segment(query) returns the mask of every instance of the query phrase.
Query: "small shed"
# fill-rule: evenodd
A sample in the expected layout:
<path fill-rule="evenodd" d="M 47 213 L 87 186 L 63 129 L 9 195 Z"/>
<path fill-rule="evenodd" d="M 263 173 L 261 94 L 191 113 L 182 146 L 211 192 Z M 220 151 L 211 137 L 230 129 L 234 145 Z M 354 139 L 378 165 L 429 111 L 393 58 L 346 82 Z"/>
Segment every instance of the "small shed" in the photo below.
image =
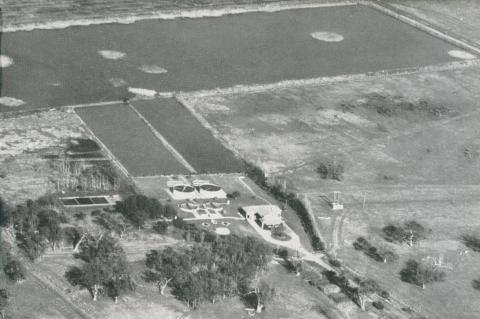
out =
<path fill-rule="evenodd" d="M 339 286 L 332 284 L 326 284 L 328 285 L 321 286 L 320 289 L 323 292 L 328 295 L 340 293 L 341 290 Z"/>

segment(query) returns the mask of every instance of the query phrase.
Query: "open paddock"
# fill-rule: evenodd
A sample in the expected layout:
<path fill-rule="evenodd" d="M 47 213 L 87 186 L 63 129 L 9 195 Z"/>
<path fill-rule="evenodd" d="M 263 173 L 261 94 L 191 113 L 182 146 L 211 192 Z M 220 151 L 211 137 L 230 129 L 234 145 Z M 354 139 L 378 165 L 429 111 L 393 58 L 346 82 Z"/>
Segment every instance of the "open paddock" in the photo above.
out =
<path fill-rule="evenodd" d="M 479 278 L 478 265 L 480 261 L 480 254 L 470 250 L 461 241 L 461 236 L 480 231 L 480 216 L 479 211 L 480 205 L 478 200 L 456 201 L 430 201 L 427 197 L 424 201 L 410 202 L 367 203 L 366 208 L 362 210 L 361 205 L 347 208 L 345 212 L 346 219 L 340 232 L 340 248 L 337 256 L 347 265 L 361 274 L 374 279 L 384 288 L 391 293 L 428 317 L 437 317 L 440 313 L 442 318 L 452 318 L 465 319 L 475 318 L 480 310 L 480 304 L 471 301 L 478 297 L 478 292 L 472 286 L 472 280 Z M 399 271 L 405 266 L 405 261 L 411 258 L 418 260 L 429 256 L 437 259 L 442 256 L 446 278 L 444 282 L 428 284 L 425 289 L 400 281 Z M 431 229 L 432 233 L 426 239 L 411 247 L 405 244 L 389 244 L 382 238 L 381 228 L 391 223 L 401 223 L 408 220 L 415 220 L 427 228 Z M 360 252 L 353 249 L 352 244 L 359 235 L 367 238 L 373 245 L 378 246 L 386 245 L 395 251 L 400 257 L 398 261 L 385 264 L 374 261 Z"/>
<path fill-rule="evenodd" d="M 477 105 L 480 79 L 478 66 L 469 69 L 373 78 L 365 81 L 349 82 L 276 90 L 258 93 L 241 93 L 206 97 L 190 96 L 182 100 L 204 118 L 230 146 L 243 156 L 278 177 L 286 177 L 298 192 L 315 192 L 355 185 L 472 184 L 480 182 L 480 149 L 477 141 L 480 133 L 476 124 L 480 116 Z M 342 181 L 322 180 L 315 170 L 321 161 L 334 160 L 345 168 Z"/>

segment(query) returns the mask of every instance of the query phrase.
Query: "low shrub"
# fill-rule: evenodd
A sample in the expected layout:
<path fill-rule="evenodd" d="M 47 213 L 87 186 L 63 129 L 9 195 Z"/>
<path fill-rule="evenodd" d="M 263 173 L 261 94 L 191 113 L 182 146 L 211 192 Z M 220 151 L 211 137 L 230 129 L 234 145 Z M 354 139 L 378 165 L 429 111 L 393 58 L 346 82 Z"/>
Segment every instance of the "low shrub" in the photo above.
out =
<path fill-rule="evenodd" d="M 99 216 L 101 215 L 101 211 L 97 209 L 92 211 L 91 211 L 90 215 L 93 217 Z"/>
<path fill-rule="evenodd" d="M 168 229 L 169 223 L 165 221 L 159 221 L 155 223 L 152 228 L 156 233 L 160 234 L 164 234 L 166 233 Z"/>
<path fill-rule="evenodd" d="M 374 301 L 373 303 L 372 301 L 372 306 L 376 308 L 377 309 L 381 310 L 384 309 L 385 306 L 384 305 L 381 301 Z"/>
<path fill-rule="evenodd" d="M 78 212 L 74 214 L 75 219 L 78 220 L 84 220 L 86 218 L 86 214 L 83 212 Z"/>
<path fill-rule="evenodd" d="M 230 199 L 236 199 L 240 197 L 241 197 L 241 196 L 240 192 L 236 191 L 234 191 L 232 192 L 227 194 L 227 198 Z"/>
<path fill-rule="evenodd" d="M 476 252 L 480 252 L 480 238 L 474 235 L 466 235 L 462 237 L 464 244 L 469 248 Z"/>
<path fill-rule="evenodd" d="M 289 251 L 285 248 L 276 248 L 274 251 L 275 254 L 279 257 L 283 259 L 288 259 L 289 255 Z"/>
<path fill-rule="evenodd" d="M 477 290 L 480 290 L 480 279 L 475 279 L 477 280 L 473 280 L 472 283 L 472 287 Z"/>
<path fill-rule="evenodd" d="M 331 179 L 339 181 L 341 181 L 343 177 L 344 169 L 343 165 L 329 160 L 326 161 L 322 162 L 321 162 L 317 168 L 317 173 L 321 175 L 319 176 L 323 179 Z"/>
<path fill-rule="evenodd" d="M 4 268 L 4 272 L 9 279 L 16 282 L 20 281 L 25 279 L 25 269 L 22 264 L 18 260 L 14 259 L 10 259 L 7 263 Z"/>
<path fill-rule="evenodd" d="M 333 266 L 334 267 L 341 267 L 342 263 L 339 260 L 335 259 L 329 259 L 329 264 Z"/>
<path fill-rule="evenodd" d="M 369 257 L 378 262 L 385 262 L 383 263 L 392 262 L 398 260 L 399 256 L 392 251 L 385 249 L 379 249 L 370 244 L 366 239 L 362 237 L 358 237 L 353 244 L 354 249 L 361 251 L 363 251 L 365 255 Z"/>
<path fill-rule="evenodd" d="M 390 297 L 390 295 L 387 291 L 383 290 L 382 290 L 379 295 L 383 298 L 385 299 L 389 299 Z"/>

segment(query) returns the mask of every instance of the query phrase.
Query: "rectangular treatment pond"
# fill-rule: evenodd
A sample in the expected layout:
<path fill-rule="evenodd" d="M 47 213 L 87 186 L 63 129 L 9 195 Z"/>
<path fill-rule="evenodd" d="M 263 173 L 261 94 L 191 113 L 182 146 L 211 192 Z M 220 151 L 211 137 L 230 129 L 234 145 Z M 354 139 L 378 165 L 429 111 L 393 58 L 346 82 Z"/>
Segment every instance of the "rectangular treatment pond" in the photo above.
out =
<path fill-rule="evenodd" d="M 110 105 L 92 107 L 76 108 L 75 111 L 80 116 L 90 129 L 113 154 L 118 159 L 131 175 L 136 176 L 167 175 L 176 174 L 185 174 L 189 172 L 170 152 L 153 133 L 145 123 L 126 105 L 122 104 Z"/>
<path fill-rule="evenodd" d="M 190 112 L 190 111 L 174 99 L 156 99 L 154 100 L 149 100 L 133 102 L 135 107 L 149 122 L 185 159 L 189 164 L 193 166 L 198 173 L 238 173 L 244 170 L 242 161 L 235 156 L 231 151 L 227 149 L 213 136 L 211 132 L 200 123 Z"/>
<path fill-rule="evenodd" d="M 88 103 L 124 98 L 129 87 L 150 89 L 163 92 L 172 91 L 188 91 L 230 87 L 236 85 L 271 83 L 280 81 L 359 73 L 389 69 L 422 66 L 459 60 L 448 53 L 458 48 L 368 6 L 352 5 L 288 10 L 273 12 L 254 12 L 205 18 L 179 18 L 171 20 L 146 20 L 128 24 L 108 24 L 68 27 L 64 29 L 23 31 L 2 33 L 2 54 L 10 58 L 13 64 L 3 70 L 2 95 L 24 101 L 24 105 L 16 108 L 30 108 Z M 0 110 L 13 109 L 0 104 Z M 320 37 L 312 37 L 320 31 Z"/>

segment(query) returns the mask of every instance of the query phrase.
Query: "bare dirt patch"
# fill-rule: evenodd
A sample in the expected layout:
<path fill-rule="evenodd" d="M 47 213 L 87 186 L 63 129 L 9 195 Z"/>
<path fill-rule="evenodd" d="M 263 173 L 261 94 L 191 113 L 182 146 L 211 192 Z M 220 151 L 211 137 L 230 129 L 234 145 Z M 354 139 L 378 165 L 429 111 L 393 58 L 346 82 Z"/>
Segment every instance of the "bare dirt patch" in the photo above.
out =
<path fill-rule="evenodd" d="M 10 66 L 14 63 L 12 58 L 11 58 L 8 56 L 4 55 L 0 55 L 0 68 L 5 68 Z"/>
<path fill-rule="evenodd" d="M 114 87 L 119 87 L 126 86 L 127 84 L 127 83 L 124 79 L 120 78 L 111 78 L 108 80 L 112 85 Z"/>
<path fill-rule="evenodd" d="M 101 50 L 97 52 L 106 59 L 113 60 L 118 60 L 122 59 L 127 55 L 124 53 L 119 51 L 109 50 Z"/>
<path fill-rule="evenodd" d="M 464 51 L 460 50 L 452 50 L 447 53 L 450 55 L 450 56 L 458 58 L 467 60 L 471 59 L 475 59 L 476 58 L 474 55 Z"/>
<path fill-rule="evenodd" d="M 163 74 L 168 72 L 168 70 L 157 65 L 142 65 L 139 69 L 143 72 L 150 74 Z"/>
<path fill-rule="evenodd" d="M 344 37 L 341 35 L 336 33 L 330 32 L 315 32 L 310 35 L 315 39 L 325 42 L 340 42 L 344 40 Z"/>
<path fill-rule="evenodd" d="M 0 98 L 0 104 L 1 104 L 8 107 L 17 107 L 22 105 L 26 103 L 23 100 L 11 97 L 8 97 L 4 96 Z"/>

